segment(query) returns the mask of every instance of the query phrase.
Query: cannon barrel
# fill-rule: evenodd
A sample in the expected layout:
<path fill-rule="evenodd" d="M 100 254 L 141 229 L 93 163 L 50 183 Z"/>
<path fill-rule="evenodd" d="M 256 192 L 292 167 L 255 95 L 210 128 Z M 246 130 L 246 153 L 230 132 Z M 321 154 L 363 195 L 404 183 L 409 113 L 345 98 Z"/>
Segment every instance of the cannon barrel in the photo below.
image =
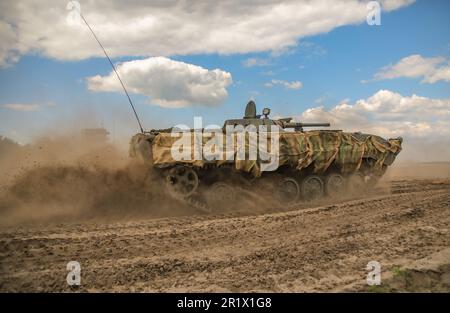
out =
<path fill-rule="evenodd" d="M 300 129 L 304 127 L 330 127 L 330 123 L 310 123 L 292 122 L 286 122 L 288 123 L 283 123 L 283 127 L 286 128 L 293 128 Z"/>

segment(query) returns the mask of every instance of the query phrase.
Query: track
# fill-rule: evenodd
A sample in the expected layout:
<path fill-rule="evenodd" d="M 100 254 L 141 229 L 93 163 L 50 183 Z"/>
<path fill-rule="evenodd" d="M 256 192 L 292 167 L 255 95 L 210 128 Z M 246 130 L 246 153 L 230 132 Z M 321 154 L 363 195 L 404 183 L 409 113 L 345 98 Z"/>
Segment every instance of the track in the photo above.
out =
<path fill-rule="evenodd" d="M 381 263 L 384 277 L 388 278 L 395 266 L 407 267 L 426 258 L 442 255 L 450 246 L 450 180 L 435 181 L 396 181 L 365 199 L 347 199 L 335 204 L 305 206 L 286 212 L 252 215 L 233 214 L 223 215 L 199 215 L 117 223 L 87 223 L 72 225 L 51 225 L 39 228 L 3 228 L 0 232 L 0 291 L 235 291 L 337 291 L 368 290 L 365 282 L 367 261 L 375 260 Z M 76 259 L 81 265 L 81 287 L 69 287 L 66 282 L 66 263 Z M 448 277 L 449 259 L 440 257 L 434 263 L 441 262 L 434 271 L 443 276 Z M 440 283 L 446 291 L 447 282 L 444 278 Z M 389 288 L 402 288 L 390 284 Z"/>

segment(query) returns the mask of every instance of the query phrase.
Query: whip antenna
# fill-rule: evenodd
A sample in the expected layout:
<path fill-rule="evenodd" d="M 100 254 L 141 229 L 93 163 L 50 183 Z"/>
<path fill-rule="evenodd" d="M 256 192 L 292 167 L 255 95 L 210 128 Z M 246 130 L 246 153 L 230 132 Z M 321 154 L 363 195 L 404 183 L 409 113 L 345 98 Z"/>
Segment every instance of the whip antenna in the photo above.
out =
<path fill-rule="evenodd" d="M 103 51 L 110 64 L 118 79 L 127 97 L 131 107 L 133 111 L 140 129 L 142 134 L 144 131 L 141 123 L 134 106 L 130 97 L 126 89 L 124 84 L 121 79 L 115 67 L 107 53 L 105 49 L 88 23 L 82 14 L 80 10 L 78 10 L 78 12 L 80 16 L 86 25 L 89 29 L 95 39 Z"/>

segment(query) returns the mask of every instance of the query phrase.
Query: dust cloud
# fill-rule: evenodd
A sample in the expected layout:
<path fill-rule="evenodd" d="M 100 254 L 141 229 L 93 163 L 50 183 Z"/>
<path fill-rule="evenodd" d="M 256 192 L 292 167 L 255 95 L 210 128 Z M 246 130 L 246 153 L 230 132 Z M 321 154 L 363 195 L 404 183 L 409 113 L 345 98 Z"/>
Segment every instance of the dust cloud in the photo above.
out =
<path fill-rule="evenodd" d="M 83 220 L 111 220 L 124 218 L 151 217 L 185 215 L 190 208 L 169 198 L 165 194 L 159 177 L 147 167 L 132 162 L 128 157 L 126 150 L 107 142 L 101 143 L 93 143 L 78 135 L 68 135 L 54 138 L 41 138 L 28 145 L 1 144 L 0 153 L 0 225 L 7 225 L 49 222 L 75 222 Z"/>

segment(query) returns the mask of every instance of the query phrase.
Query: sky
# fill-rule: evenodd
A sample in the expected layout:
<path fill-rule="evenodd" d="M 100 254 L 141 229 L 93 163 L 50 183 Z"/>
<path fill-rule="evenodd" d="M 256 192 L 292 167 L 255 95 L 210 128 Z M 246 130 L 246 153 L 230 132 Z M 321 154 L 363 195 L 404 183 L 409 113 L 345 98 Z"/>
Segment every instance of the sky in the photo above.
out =
<path fill-rule="evenodd" d="M 255 100 L 259 111 L 270 106 L 272 117 L 293 117 L 298 120 L 312 122 L 331 122 L 333 128 L 374 133 L 386 137 L 402 136 L 412 142 L 434 139 L 448 142 L 450 135 L 450 1 L 441 0 L 380 0 L 380 25 L 369 25 L 367 21 L 374 9 L 367 1 L 346 0 L 288 1 L 269 0 L 259 1 L 179 1 L 173 0 L 139 1 L 50 1 L 7 0 L 0 2 L 0 134 L 25 144 L 44 134 L 78 130 L 84 127 L 106 127 L 114 138 L 128 138 L 139 129 L 121 87 L 102 51 L 76 13 L 80 10 L 110 55 L 130 94 L 145 129 L 164 128 L 181 123 L 192 127 L 194 116 L 201 116 L 205 124 L 222 124 L 225 119 L 242 117 L 246 102 Z"/>

